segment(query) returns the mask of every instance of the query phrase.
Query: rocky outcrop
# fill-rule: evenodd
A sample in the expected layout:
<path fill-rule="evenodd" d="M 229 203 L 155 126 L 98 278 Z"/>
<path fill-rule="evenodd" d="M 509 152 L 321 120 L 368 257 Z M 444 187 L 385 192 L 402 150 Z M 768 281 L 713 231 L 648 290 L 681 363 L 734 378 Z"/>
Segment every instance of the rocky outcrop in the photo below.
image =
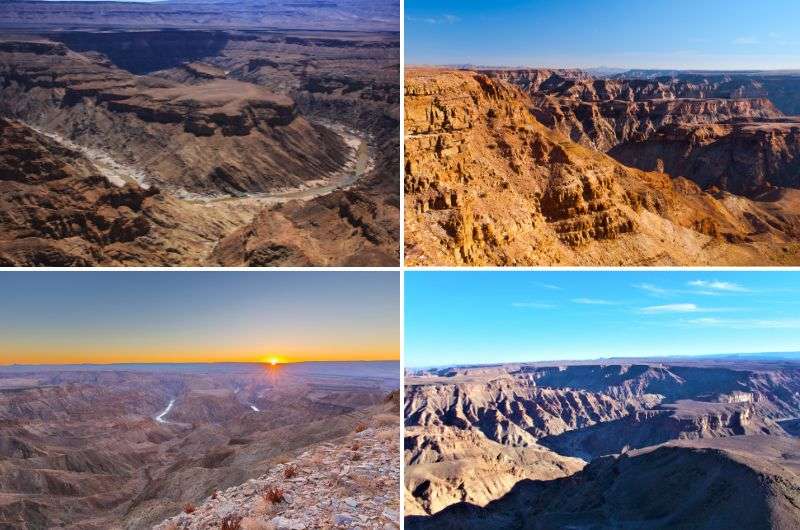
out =
<path fill-rule="evenodd" d="M 598 364 L 552 365 L 520 364 L 426 370 L 406 376 L 405 412 L 405 483 L 406 515 L 458 513 L 448 506 L 461 502 L 491 509 L 505 494 L 530 481 L 549 487 L 566 477 L 579 477 L 607 455 L 632 454 L 635 450 L 676 441 L 703 443 L 730 438 L 776 439 L 782 445 L 791 437 L 776 419 L 799 416 L 800 374 L 795 367 L 701 363 L 650 363 L 632 364 Z M 429 520 L 411 518 L 405 522 L 427 524 Z M 592 463 L 580 472 L 585 462 Z M 436 516 L 431 521 L 444 521 Z"/>
<path fill-rule="evenodd" d="M 728 123 L 702 125 L 682 124 L 661 128 L 648 139 L 641 141 L 633 140 L 619 145 L 610 151 L 610 155 L 626 165 L 640 168 L 664 171 L 672 175 L 688 177 L 704 189 L 714 187 L 740 195 L 755 196 L 773 187 L 800 188 L 800 118 L 785 118 L 781 120 L 739 120 Z"/>
<path fill-rule="evenodd" d="M 423 428 L 407 426 L 405 430 L 405 487 L 404 515 L 434 514 L 454 503 L 465 502 L 481 506 L 503 496 L 520 480 L 551 480 L 570 475 L 580 470 L 584 464 L 582 460 L 561 455 L 537 445 L 521 447 L 503 444 L 490 440 L 478 430 L 428 426 Z"/>
<path fill-rule="evenodd" d="M 777 424 L 766 418 L 760 417 L 752 405 L 733 405 L 681 400 L 673 404 L 665 405 L 649 410 L 637 411 L 617 421 L 605 422 L 586 429 L 571 431 L 541 439 L 539 443 L 559 454 L 574 456 L 590 461 L 601 456 L 622 453 L 629 450 L 652 446 L 674 440 L 690 440 L 759 434 L 787 436 L 786 432 Z"/>
<path fill-rule="evenodd" d="M 492 528 L 518 528 L 522 520 L 528 527 L 538 529 L 580 527 L 604 529 L 667 528 L 694 528 L 706 530 L 742 527 L 762 529 L 788 530 L 800 525 L 797 507 L 800 502 L 799 445 L 791 438 L 766 436 L 740 436 L 714 440 L 682 441 L 628 453 L 622 456 L 598 459 L 570 477 L 549 481 L 521 481 L 506 496 L 482 508 L 465 503 L 452 506 L 431 517 L 408 517 L 405 521 L 406 529 L 455 527 L 467 529 Z"/>
<path fill-rule="evenodd" d="M 155 530 L 205 529 L 224 525 L 226 521 L 235 528 L 252 529 L 300 530 L 314 528 L 400 528 L 397 485 L 399 481 L 398 454 L 399 427 L 384 427 L 363 429 L 343 439 L 314 446 L 294 459 L 275 465 L 268 472 L 241 485 L 217 492 L 200 504 L 155 526 Z"/>
<path fill-rule="evenodd" d="M 415 385 L 407 387 L 405 421 L 406 426 L 447 426 L 463 429 L 473 428 L 481 432 L 489 439 L 506 445 L 523 446 L 535 444 L 538 438 L 621 418 L 629 414 L 629 407 L 635 407 L 636 403 L 617 400 L 607 395 L 578 389 L 559 389 L 538 387 L 523 378 L 509 380 L 503 379 L 480 383 L 463 383 L 455 385 Z"/>
<path fill-rule="evenodd" d="M 489 75 L 502 79 L 519 87 L 531 97 L 532 112 L 538 121 L 583 145 L 606 152 L 625 142 L 645 142 L 663 126 L 674 125 L 712 124 L 733 119 L 772 119 L 784 116 L 767 97 L 729 98 L 711 90 L 694 89 L 672 82 L 618 79 L 594 79 L 586 75 L 536 70 L 488 71 Z M 537 83 L 529 82 L 532 75 L 547 77 L 544 81 Z"/>
<path fill-rule="evenodd" d="M 310 123 L 299 115 L 292 99 L 252 84 L 230 79 L 209 79 L 199 84 L 185 84 L 159 77 L 135 76 L 91 55 L 71 51 L 64 56 L 56 53 L 60 48 L 54 45 L 53 53 L 0 52 L 0 111 L 66 137 L 79 144 L 113 153 L 120 159 L 136 167 L 145 168 L 152 180 L 162 186 L 197 193 L 240 195 L 298 186 L 336 172 L 345 164 L 347 149 L 339 137 L 328 129 Z M 172 156 L 153 156 L 168 151 Z"/>
<path fill-rule="evenodd" d="M 734 208 L 684 179 L 673 179 L 661 172 L 646 172 L 629 168 L 597 151 L 577 144 L 542 125 L 531 113 L 532 102 L 517 87 L 474 71 L 409 70 L 406 78 L 405 205 L 406 260 L 413 265 L 480 265 L 623 264 L 758 263 L 797 259 L 788 244 L 796 239 L 797 220 L 788 201 L 768 204 L 744 201 Z M 785 222 L 772 225 L 774 206 L 783 211 Z"/>

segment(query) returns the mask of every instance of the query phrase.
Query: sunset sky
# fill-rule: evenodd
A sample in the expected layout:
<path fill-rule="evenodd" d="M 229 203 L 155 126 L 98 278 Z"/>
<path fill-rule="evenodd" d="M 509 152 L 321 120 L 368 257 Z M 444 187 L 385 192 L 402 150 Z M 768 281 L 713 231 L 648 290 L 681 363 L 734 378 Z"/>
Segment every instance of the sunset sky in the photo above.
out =
<path fill-rule="evenodd" d="M 399 360 L 399 283 L 398 272 L 164 272 L 0 272 L 0 364 L 155 362 L 266 362 L 275 357 L 282 362 L 325 360 Z"/>

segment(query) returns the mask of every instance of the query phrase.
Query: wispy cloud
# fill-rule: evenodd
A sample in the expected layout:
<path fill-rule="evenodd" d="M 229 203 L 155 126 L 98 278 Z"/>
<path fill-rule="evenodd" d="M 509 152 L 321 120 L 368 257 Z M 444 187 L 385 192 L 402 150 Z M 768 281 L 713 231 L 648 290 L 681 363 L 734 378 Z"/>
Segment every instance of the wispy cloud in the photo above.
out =
<path fill-rule="evenodd" d="M 539 302 L 513 302 L 511 305 L 516 308 L 522 308 L 543 309 L 553 308 L 557 306 L 552 304 Z"/>
<path fill-rule="evenodd" d="M 733 44 L 740 45 L 754 45 L 759 43 L 759 39 L 753 36 L 744 36 L 736 38 L 732 42 Z"/>
<path fill-rule="evenodd" d="M 666 295 L 670 293 L 670 290 L 662 288 L 652 284 L 646 283 L 641 284 L 637 284 L 633 285 L 633 287 L 654 295 Z"/>
<path fill-rule="evenodd" d="M 593 305 L 617 305 L 617 302 L 602 299 L 586 298 L 576 298 L 571 300 L 574 304 Z"/>
<path fill-rule="evenodd" d="M 748 289 L 738 284 L 715 280 L 710 281 L 704 280 L 695 280 L 688 282 L 688 285 L 699 288 L 712 291 L 733 292 L 748 292 Z"/>
<path fill-rule="evenodd" d="M 800 329 L 800 318 L 759 319 L 723 319 L 711 317 L 699 318 L 687 320 L 688 324 L 707 327 L 719 327 L 737 329 L 742 329 L 746 328 L 755 329 Z"/>
<path fill-rule="evenodd" d="M 410 22 L 420 22 L 433 25 L 438 24 L 453 24 L 461 21 L 461 18 L 455 15 L 449 14 L 444 14 L 439 16 L 433 17 L 427 17 L 423 18 L 415 17 L 408 15 L 406 16 L 406 20 Z"/>
<path fill-rule="evenodd" d="M 677 303 L 675 304 L 670 304 L 651 306 L 642 308 L 639 312 L 646 314 L 680 313 L 692 313 L 702 311 L 696 304 L 690 303 Z"/>
<path fill-rule="evenodd" d="M 537 282 L 533 282 L 533 284 L 539 287 L 549 290 L 558 291 L 562 290 L 563 289 L 559 286 L 552 284 Z"/>

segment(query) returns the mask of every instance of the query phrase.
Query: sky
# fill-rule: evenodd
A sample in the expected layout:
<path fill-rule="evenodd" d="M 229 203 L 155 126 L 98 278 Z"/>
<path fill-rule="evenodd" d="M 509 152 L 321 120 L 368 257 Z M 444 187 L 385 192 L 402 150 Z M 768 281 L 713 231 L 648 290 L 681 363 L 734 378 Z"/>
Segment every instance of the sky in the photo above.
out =
<path fill-rule="evenodd" d="M 765 0 L 755 3 L 750 0 L 576 0 L 564 1 L 542 0 L 405 0 L 405 21 L 406 64 L 465 64 L 498 66 L 655 68 L 660 69 L 800 69 L 800 33 L 796 30 L 800 14 L 800 3 L 795 0 Z"/>
<path fill-rule="evenodd" d="M 282 362 L 321 360 L 399 360 L 399 278 L 397 272 L 268 272 L 95 272 L 0 272 L 0 364 L 49 364 L 137 362 L 269 362 L 272 358 Z"/>
<path fill-rule="evenodd" d="M 655 272 L 565 272 L 506 270 L 502 271 L 428 272 L 409 271 L 405 274 L 404 315 L 405 365 L 410 368 L 471 364 L 532 361 L 590 359 L 615 356 L 657 356 L 800 351 L 800 272 Z"/>

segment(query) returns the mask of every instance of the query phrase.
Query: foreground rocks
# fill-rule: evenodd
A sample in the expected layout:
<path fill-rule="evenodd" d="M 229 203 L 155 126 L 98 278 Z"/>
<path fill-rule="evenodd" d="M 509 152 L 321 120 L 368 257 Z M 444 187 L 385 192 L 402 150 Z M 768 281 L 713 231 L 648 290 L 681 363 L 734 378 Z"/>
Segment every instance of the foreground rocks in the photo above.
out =
<path fill-rule="evenodd" d="M 217 493 L 198 506 L 155 526 L 155 530 L 201 529 L 218 528 L 226 522 L 244 530 L 300 530 L 318 528 L 375 528 L 389 530 L 399 528 L 399 454 L 398 449 L 399 425 L 364 429 L 344 439 L 316 446 L 294 459 L 275 466 L 267 473 L 238 486 Z"/>

